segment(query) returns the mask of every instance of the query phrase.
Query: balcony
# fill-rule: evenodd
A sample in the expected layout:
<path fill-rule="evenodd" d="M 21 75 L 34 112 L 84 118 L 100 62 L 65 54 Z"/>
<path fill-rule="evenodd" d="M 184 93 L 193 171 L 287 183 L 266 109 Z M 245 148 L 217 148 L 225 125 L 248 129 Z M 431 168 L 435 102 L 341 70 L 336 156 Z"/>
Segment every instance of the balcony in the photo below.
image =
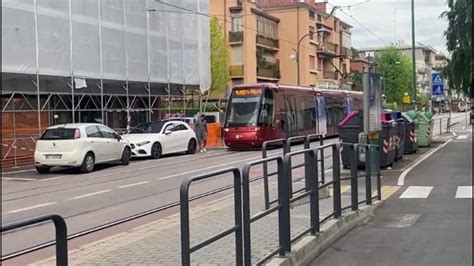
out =
<path fill-rule="evenodd" d="M 243 33 L 242 31 L 238 31 L 236 32 L 230 31 L 229 34 L 229 42 L 231 45 L 234 44 L 239 44 L 243 43 Z"/>
<path fill-rule="evenodd" d="M 231 65 L 229 68 L 229 72 L 231 77 L 240 77 L 244 76 L 244 65 Z"/>
<path fill-rule="evenodd" d="M 340 54 L 346 57 L 352 57 L 352 50 L 349 48 L 341 47 L 341 49 Z"/>
<path fill-rule="evenodd" d="M 279 66 L 278 64 L 274 64 L 267 63 L 263 64 L 257 65 L 257 78 L 262 79 L 276 80 L 280 79 L 280 71 Z"/>
<path fill-rule="evenodd" d="M 323 74 L 323 78 L 326 79 L 337 80 L 337 73 L 335 71 L 331 70 L 324 70 Z"/>
<path fill-rule="evenodd" d="M 323 42 L 323 43 L 319 45 L 317 49 L 317 53 L 319 53 L 325 55 L 335 55 L 337 54 L 336 49 L 336 44 L 329 42 Z"/>
<path fill-rule="evenodd" d="M 279 49 L 279 42 L 277 39 L 273 39 L 265 36 L 259 35 L 258 36 L 257 34 L 256 39 L 257 46 L 260 46 L 271 50 L 278 51 Z"/>

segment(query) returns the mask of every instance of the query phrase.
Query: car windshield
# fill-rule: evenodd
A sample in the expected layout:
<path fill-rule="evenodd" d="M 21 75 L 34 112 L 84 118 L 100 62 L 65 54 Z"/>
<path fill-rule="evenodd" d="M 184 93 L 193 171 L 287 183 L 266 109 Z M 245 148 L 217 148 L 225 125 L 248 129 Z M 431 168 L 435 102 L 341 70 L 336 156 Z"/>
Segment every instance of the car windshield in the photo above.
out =
<path fill-rule="evenodd" d="M 227 117 L 226 123 L 227 127 L 244 126 L 255 126 L 257 122 L 261 99 L 262 91 L 261 89 L 238 89 L 233 91 L 230 102 Z"/>
<path fill-rule="evenodd" d="M 160 133 L 162 128 L 163 128 L 164 122 L 162 121 L 158 121 L 160 122 L 147 122 L 139 124 L 136 126 L 131 128 L 129 132 L 130 134 L 134 134 L 153 133 Z"/>
<path fill-rule="evenodd" d="M 75 132 L 75 128 L 54 128 L 52 129 L 47 129 L 43 134 L 40 139 L 43 140 L 63 140 L 74 139 Z"/>

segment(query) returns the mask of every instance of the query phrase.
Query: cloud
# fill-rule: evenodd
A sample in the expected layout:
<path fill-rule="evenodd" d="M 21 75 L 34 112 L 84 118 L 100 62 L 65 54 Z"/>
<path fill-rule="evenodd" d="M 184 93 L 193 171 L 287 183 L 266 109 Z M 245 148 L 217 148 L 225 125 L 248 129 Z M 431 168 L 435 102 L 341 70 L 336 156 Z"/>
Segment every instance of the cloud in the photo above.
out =
<path fill-rule="evenodd" d="M 397 41 L 402 41 L 407 44 L 411 44 L 411 0 L 372 0 L 366 3 L 360 4 L 365 0 L 330 0 L 327 6 L 329 13 L 335 5 L 341 6 L 341 9 L 335 11 L 336 16 L 353 26 L 352 33 L 352 46 L 357 48 L 364 47 L 374 47 L 387 45 Z M 441 13 L 448 10 L 446 0 L 415 0 L 415 40 L 424 44 L 432 47 L 447 54 L 446 41 L 443 34 L 448 25 L 446 19 L 440 17 Z"/>

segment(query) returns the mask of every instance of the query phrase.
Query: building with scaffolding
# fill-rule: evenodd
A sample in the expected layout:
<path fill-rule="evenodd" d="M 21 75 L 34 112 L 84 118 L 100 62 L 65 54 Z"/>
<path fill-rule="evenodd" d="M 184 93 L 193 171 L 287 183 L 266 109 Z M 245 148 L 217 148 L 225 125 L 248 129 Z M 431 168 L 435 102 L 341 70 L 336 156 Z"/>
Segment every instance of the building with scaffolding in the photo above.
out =
<path fill-rule="evenodd" d="M 210 58 L 209 17 L 204 15 L 208 13 L 208 0 L 145 0 L 141 1 L 123 0 L 66 0 L 62 1 L 46 0 L 3 0 L 2 5 L 2 125 L 3 161 L 11 157 L 12 153 L 31 154 L 35 139 L 45 128 L 54 124 L 76 122 L 101 122 L 116 129 L 124 129 L 140 122 L 159 119 L 168 114 L 177 112 L 184 113 L 194 105 L 194 95 L 199 95 L 210 87 Z"/>

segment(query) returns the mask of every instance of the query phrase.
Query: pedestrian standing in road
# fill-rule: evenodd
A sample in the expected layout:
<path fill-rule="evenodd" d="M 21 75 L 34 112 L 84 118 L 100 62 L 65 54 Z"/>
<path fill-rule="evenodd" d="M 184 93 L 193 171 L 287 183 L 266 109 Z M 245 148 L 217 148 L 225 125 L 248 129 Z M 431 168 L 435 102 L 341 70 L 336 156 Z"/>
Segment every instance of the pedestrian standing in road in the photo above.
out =
<path fill-rule="evenodd" d="M 206 152 L 207 136 L 208 136 L 207 123 L 205 119 L 205 115 L 203 114 L 201 114 L 198 118 L 195 125 L 195 128 L 197 140 L 200 148 L 200 152 Z"/>

